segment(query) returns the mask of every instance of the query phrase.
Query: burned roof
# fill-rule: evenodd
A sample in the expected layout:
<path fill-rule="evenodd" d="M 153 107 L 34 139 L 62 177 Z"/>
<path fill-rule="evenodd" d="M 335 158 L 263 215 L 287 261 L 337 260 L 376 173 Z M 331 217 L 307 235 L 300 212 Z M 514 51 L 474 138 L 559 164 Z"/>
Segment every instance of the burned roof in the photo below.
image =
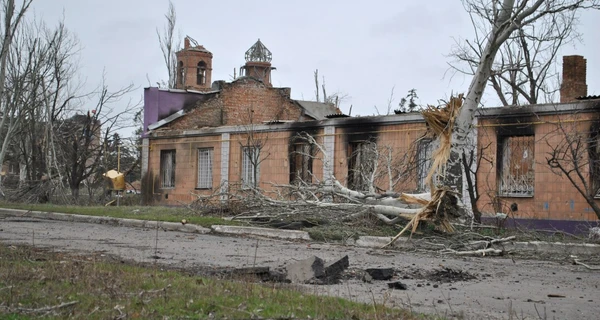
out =
<path fill-rule="evenodd" d="M 339 112 L 336 107 L 330 104 L 312 101 L 295 100 L 305 111 L 306 115 L 311 117 L 316 120 L 322 120 L 327 119 L 327 116 L 333 114 L 338 114 Z"/>

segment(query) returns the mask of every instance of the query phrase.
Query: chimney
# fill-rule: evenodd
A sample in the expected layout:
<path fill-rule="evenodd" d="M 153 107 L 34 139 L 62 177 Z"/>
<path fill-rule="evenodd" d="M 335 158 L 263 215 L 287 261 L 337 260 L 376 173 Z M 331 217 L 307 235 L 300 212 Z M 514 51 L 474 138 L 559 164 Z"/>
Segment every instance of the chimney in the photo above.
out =
<path fill-rule="evenodd" d="M 184 40 L 184 49 L 186 49 L 190 47 L 190 41 L 188 37 L 187 36 Z"/>
<path fill-rule="evenodd" d="M 575 55 L 570 56 L 563 56 L 563 63 L 562 82 L 560 90 L 560 102 L 563 103 L 575 101 L 579 96 L 587 96 L 586 71 L 586 60 L 583 56 Z"/>

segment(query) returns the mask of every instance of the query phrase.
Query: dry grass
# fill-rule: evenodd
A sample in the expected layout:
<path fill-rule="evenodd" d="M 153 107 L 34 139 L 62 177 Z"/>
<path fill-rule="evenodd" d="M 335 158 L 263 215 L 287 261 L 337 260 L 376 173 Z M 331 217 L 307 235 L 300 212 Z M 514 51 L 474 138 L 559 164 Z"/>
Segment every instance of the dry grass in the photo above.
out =
<path fill-rule="evenodd" d="M 337 298 L 310 295 L 276 284 L 265 285 L 244 281 L 226 281 L 188 275 L 174 271 L 163 271 L 151 266 L 134 266 L 96 254 L 82 255 L 49 252 L 42 249 L 0 244 L 0 319 L 48 318 L 65 319 L 162 319 L 166 318 L 223 319 L 255 318 L 314 319 L 423 319 L 428 317 L 413 315 L 407 311 L 387 308 L 381 305 L 361 304 Z"/>

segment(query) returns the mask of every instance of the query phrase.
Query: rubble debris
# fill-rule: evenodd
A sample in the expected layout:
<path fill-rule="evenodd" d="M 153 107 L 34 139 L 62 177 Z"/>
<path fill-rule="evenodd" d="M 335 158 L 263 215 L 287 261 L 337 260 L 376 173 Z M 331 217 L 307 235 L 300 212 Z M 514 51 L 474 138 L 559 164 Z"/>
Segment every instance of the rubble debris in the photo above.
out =
<path fill-rule="evenodd" d="M 365 272 L 371 276 L 373 280 L 387 280 L 391 279 L 394 275 L 394 269 L 390 268 L 370 268 L 365 270 Z"/>
<path fill-rule="evenodd" d="M 476 279 L 476 277 L 469 273 L 461 270 L 455 270 L 451 268 L 447 267 L 443 267 L 442 269 L 434 270 L 428 273 L 427 279 L 438 282 L 443 283 L 448 283 L 458 281 L 466 281 Z"/>
<path fill-rule="evenodd" d="M 323 279 L 325 284 L 333 284 L 338 283 L 341 277 L 343 272 L 349 267 L 349 261 L 348 254 L 342 258 L 332 263 L 327 264 L 325 267 L 325 275 Z"/>
<path fill-rule="evenodd" d="M 361 280 L 364 282 L 369 283 L 371 283 L 373 279 L 370 274 L 369 274 L 365 272 L 363 275 Z"/>
<path fill-rule="evenodd" d="M 315 256 L 289 264 L 286 268 L 288 280 L 294 283 L 328 284 L 333 284 L 338 283 L 341 278 L 343 273 L 349 266 L 349 260 L 347 255 L 337 260 L 326 265 L 323 259 Z"/>
<path fill-rule="evenodd" d="M 286 267 L 287 273 L 287 279 L 294 283 L 306 283 L 313 279 L 322 278 L 325 274 L 324 266 L 324 262 L 321 258 L 314 256 L 291 264 Z"/>
<path fill-rule="evenodd" d="M 399 281 L 394 281 L 396 282 L 392 282 L 388 283 L 388 287 L 391 289 L 402 290 L 407 290 L 407 285 Z"/>

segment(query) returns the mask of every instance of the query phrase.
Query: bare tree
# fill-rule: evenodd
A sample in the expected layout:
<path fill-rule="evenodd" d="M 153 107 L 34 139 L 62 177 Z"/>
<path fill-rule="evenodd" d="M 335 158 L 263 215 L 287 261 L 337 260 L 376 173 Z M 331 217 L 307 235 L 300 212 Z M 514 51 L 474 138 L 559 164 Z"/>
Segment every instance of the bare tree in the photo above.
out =
<path fill-rule="evenodd" d="M 162 52 L 164 61 L 168 74 L 168 80 L 166 84 L 167 88 L 174 88 L 176 84 L 177 62 L 175 54 L 177 50 L 177 45 L 178 41 L 175 36 L 176 18 L 176 11 L 172 1 L 169 1 L 169 7 L 165 15 L 166 23 L 162 32 L 157 27 L 156 31 L 158 38 L 160 48 Z"/>
<path fill-rule="evenodd" d="M 247 124 L 242 126 L 243 130 L 243 138 L 238 141 L 241 149 L 242 157 L 242 188 L 257 189 L 259 186 L 260 170 L 260 166 L 270 155 L 267 149 L 268 135 L 264 133 L 257 132 L 255 126 L 256 126 L 254 118 L 254 109 L 251 107 L 247 109 L 247 118 L 245 122 Z"/>
<path fill-rule="evenodd" d="M 541 102 L 550 102 L 559 86 L 559 75 L 556 70 L 558 50 L 565 45 L 579 40 L 580 35 L 577 29 L 577 10 L 566 10 L 542 16 L 529 24 L 521 24 L 500 47 L 497 55 L 492 65 L 491 73 L 488 84 L 494 91 L 503 105 L 535 104 Z M 472 22 L 474 30 L 474 39 L 457 44 L 450 55 L 456 60 L 450 63 L 453 70 L 469 75 L 474 75 L 485 48 L 487 37 L 493 25 L 488 12 L 482 11 L 478 7 L 466 6 Z"/>
<path fill-rule="evenodd" d="M 115 105 L 136 88 L 132 84 L 114 91 L 109 91 L 104 75 L 102 83 L 95 95 L 97 96 L 94 108 L 84 114 L 77 114 L 61 122 L 55 126 L 55 135 L 60 138 L 60 143 L 62 171 L 65 175 L 74 200 L 79 197 L 79 190 L 82 182 L 91 177 L 95 177 L 91 183 L 101 180 L 102 159 L 105 154 L 105 147 L 104 142 L 110 139 L 117 130 L 130 126 L 133 114 L 137 104 L 129 101 L 119 108 Z"/>
<path fill-rule="evenodd" d="M 464 103 L 458 113 L 453 119 L 451 148 L 446 147 L 448 154 L 446 159 L 448 159 L 445 180 L 445 185 L 457 187 L 462 185 L 461 155 L 474 147 L 470 137 L 471 125 L 487 84 L 492 74 L 497 55 L 502 47 L 514 34 L 518 30 L 547 18 L 556 17 L 562 14 L 590 8 L 595 9 L 600 8 L 600 2 L 596 0 L 496 0 L 492 1 L 476 0 L 463 0 L 464 6 L 474 20 L 488 27 L 489 31 L 482 36 L 480 53 L 476 58 L 473 65 L 473 77 L 465 98 Z"/>
<path fill-rule="evenodd" d="M 6 80 L 7 66 L 15 33 L 18 29 L 21 22 L 25 14 L 32 2 L 32 0 L 23 1 L 20 8 L 16 10 L 14 0 L 4 0 L 1 2 L 3 14 L 3 28 L 0 32 L 2 36 L 2 46 L 0 52 L 0 112 L 1 116 L 0 123 L 0 133 L 2 131 L 0 155 L 0 164 L 3 164 L 5 156 L 10 145 L 11 138 L 20 120 L 17 116 L 16 104 L 14 102 L 14 94 L 11 103 L 6 97 Z"/>
<path fill-rule="evenodd" d="M 316 69 L 314 73 L 315 88 L 315 98 L 316 102 L 321 102 L 332 105 L 339 109 L 343 101 L 349 98 L 349 95 L 338 91 L 328 96 L 325 81 L 325 76 L 322 77 L 322 84 L 319 80 L 318 69 Z M 322 97 L 319 95 L 322 91 Z"/>

